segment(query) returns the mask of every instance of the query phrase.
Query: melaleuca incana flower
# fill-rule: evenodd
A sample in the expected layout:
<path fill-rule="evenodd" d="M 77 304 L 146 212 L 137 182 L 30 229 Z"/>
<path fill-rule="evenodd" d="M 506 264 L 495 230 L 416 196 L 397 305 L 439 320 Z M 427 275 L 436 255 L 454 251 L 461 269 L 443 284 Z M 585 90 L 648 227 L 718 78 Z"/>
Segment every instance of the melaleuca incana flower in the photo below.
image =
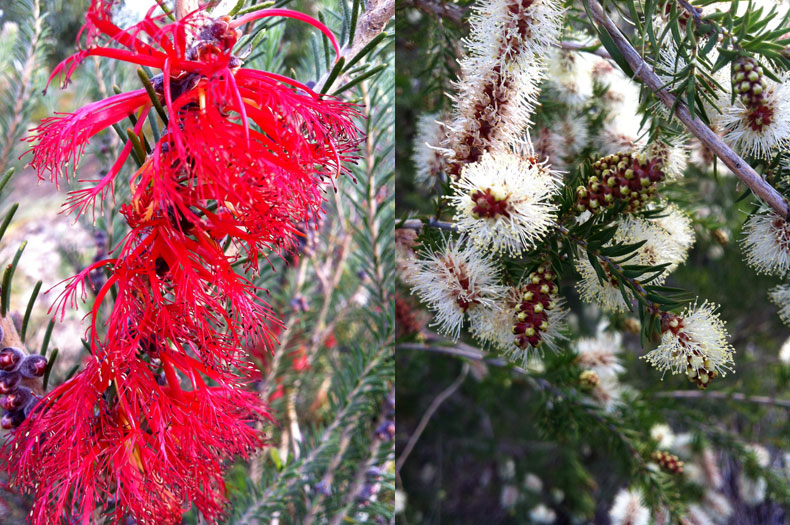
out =
<path fill-rule="evenodd" d="M 551 88 L 558 101 L 562 102 L 573 108 L 578 108 L 584 105 L 593 93 L 593 81 L 592 72 L 595 61 L 590 54 L 579 51 L 554 48 L 549 51 L 547 58 L 548 65 L 547 69 L 547 83 Z"/>
<path fill-rule="evenodd" d="M 622 489 L 617 493 L 610 511 L 609 516 L 613 525 L 647 525 L 650 521 L 650 510 L 644 505 L 642 495 L 635 489 Z"/>
<path fill-rule="evenodd" d="M 112 0 L 93 0 L 82 33 L 86 47 L 55 68 L 67 80 L 81 60 L 89 56 L 103 56 L 162 70 L 152 81 L 155 94 L 169 111 L 166 130 L 128 182 L 132 200 L 119 208 L 130 229 L 109 258 L 98 260 L 68 281 L 54 308 L 59 313 L 83 300 L 93 272 L 109 268 L 111 274 L 96 295 L 89 328 L 92 356 L 74 378 L 46 394 L 1 450 L 16 487 L 36 493 L 31 519 L 34 524 L 50 523 L 64 516 L 87 523 L 101 506 L 115 522 L 128 515 L 140 523 L 177 524 L 191 502 L 209 522 L 217 522 L 225 505 L 224 466 L 238 455 L 246 456 L 263 444 L 264 436 L 255 424 L 269 417 L 260 397 L 244 389 L 256 370 L 243 348 L 274 346 L 272 328 L 280 324 L 270 306 L 259 297 L 261 290 L 235 267 L 258 273 L 260 259 L 275 254 L 285 256 L 303 235 L 303 224 L 317 224 L 328 182 L 348 170 L 344 163 L 354 159 L 360 135 L 352 120 L 358 115 L 356 107 L 316 93 L 300 82 L 271 73 L 244 68 L 233 50 L 241 25 L 267 16 L 287 16 L 305 21 L 321 29 L 338 49 L 336 40 L 326 27 L 300 13 L 277 9 L 263 10 L 235 19 L 213 19 L 201 9 L 172 24 L 150 11 L 143 21 L 123 31 L 111 22 Z M 34 130 L 31 163 L 41 177 L 68 178 L 89 140 L 101 130 L 134 114 L 138 120 L 132 132 L 140 137 L 153 103 L 143 89 L 94 103 L 73 113 L 49 118 Z M 131 139 L 107 174 L 88 187 L 71 192 L 67 207 L 80 213 L 95 207 L 119 181 L 115 180 L 132 149 Z M 100 309 L 112 288 L 115 296 L 108 320 L 101 322 Z"/>
<path fill-rule="evenodd" d="M 492 308 L 505 292 L 505 288 L 499 282 L 500 269 L 477 248 L 463 239 L 453 240 L 448 238 L 436 249 L 426 249 L 421 252 L 409 280 L 413 291 L 428 308 L 435 311 L 434 325 L 438 326 L 440 332 L 457 339 L 466 314 L 470 314 L 480 308 Z"/>
<path fill-rule="evenodd" d="M 764 79 L 765 88 L 759 87 L 760 93 L 759 101 L 754 97 L 747 103 L 739 96 L 733 105 L 727 106 L 717 120 L 721 128 L 725 131 L 724 140 L 739 152 L 757 157 L 768 158 L 775 150 L 783 148 L 790 144 L 790 79 L 784 78 L 778 83 L 769 79 Z M 748 89 L 755 90 L 754 85 Z"/>
<path fill-rule="evenodd" d="M 413 154 L 412 158 L 415 166 L 415 181 L 423 188 L 432 189 L 439 183 L 446 180 L 446 161 L 440 147 L 446 133 L 443 125 L 439 120 L 442 115 L 431 113 L 420 116 L 416 125 L 417 129 L 413 145 Z"/>
<path fill-rule="evenodd" d="M 464 165 L 479 160 L 484 152 L 504 148 L 519 139 L 528 125 L 537 100 L 539 82 L 546 72 L 542 57 L 557 40 L 562 18 L 562 7 L 554 0 L 495 0 L 475 3 L 470 20 L 470 35 L 465 41 L 467 54 L 460 62 L 461 69 L 455 95 L 456 107 L 452 120 L 447 125 L 447 138 L 443 145 L 446 149 L 449 177 L 458 178 Z"/>
<path fill-rule="evenodd" d="M 612 239 L 607 245 L 620 245 L 642 243 L 633 253 L 627 264 L 633 264 L 653 267 L 668 264 L 668 268 L 673 268 L 685 260 L 688 250 L 686 244 L 673 241 L 671 232 L 657 224 L 637 216 L 627 216 L 616 221 L 618 228 Z M 601 264 L 605 278 L 602 282 L 588 258 L 582 255 L 576 259 L 576 268 L 582 278 L 576 285 L 583 300 L 599 304 L 605 311 L 616 312 L 630 310 L 630 305 L 623 296 L 619 279 L 607 261 Z M 665 268 L 652 282 L 662 284 L 666 279 L 668 272 Z M 632 299 L 632 292 L 624 286 L 628 299 Z"/>
<path fill-rule="evenodd" d="M 459 179 L 453 182 L 453 194 L 450 199 L 457 211 L 455 217 L 459 231 L 464 232 L 483 250 L 502 251 L 515 255 L 533 247 L 547 233 L 554 221 L 557 207 L 551 200 L 558 192 L 558 179 L 545 164 L 538 163 L 534 156 L 523 156 L 502 151 L 483 155 L 479 161 L 465 166 Z"/>
<path fill-rule="evenodd" d="M 785 284 L 774 287 L 768 293 L 770 299 L 778 308 L 778 314 L 783 323 L 790 324 L 790 285 Z"/>
<path fill-rule="evenodd" d="M 543 354 L 544 349 L 558 351 L 558 344 L 566 338 L 562 331 L 568 313 L 561 299 L 557 295 L 556 283 L 544 279 L 546 268 L 540 267 L 540 277 L 536 271 L 527 280 L 516 287 L 509 287 L 503 297 L 490 306 L 479 308 L 470 313 L 470 330 L 474 337 L 484 345 L 492 347 L 500 351 L 510 360 L 524 368 L 528 367 Z M 532 282 L 532 278 L 537 278 L 538 282 Z"/>
<path fill-rule="evenodd" d="M 577 349 L 578 355 L 576 361 L 582 368 L 595 371 L 599 377 L 615 377 L 624 371 L 618 355 L 621 349 L 621 344 L 619 336 L 606 333 L 602 333 L 594 338 L 581 338 L 577 343 Z"/>
<path fill-rule="evenodd" d="M 744 236 L 741 243 L 747 263 L 759 273 L 765 273 L 771 275 L 784 275 L 790 268 L 790 225 L 774 211 L 769 209 L 762 209 L 748 218 L 743 227 Z"/>
<path fill-rule="evenodd" d="M 694 382 L 701 388 L 706 388 L 712 379 L 733 369 L 733 357 L 734 351 L 728 341 L 728 336 L 724 323 L 716 312 L 717 307 L 707 301 L 699 305 L 688 306 L 681 314 L 662 313 L 661 322 L 662 339 L 658 347 L 641 357 L 661 371 L 669 371 L 673 374 L 686 373 L 690 381 Z"/>

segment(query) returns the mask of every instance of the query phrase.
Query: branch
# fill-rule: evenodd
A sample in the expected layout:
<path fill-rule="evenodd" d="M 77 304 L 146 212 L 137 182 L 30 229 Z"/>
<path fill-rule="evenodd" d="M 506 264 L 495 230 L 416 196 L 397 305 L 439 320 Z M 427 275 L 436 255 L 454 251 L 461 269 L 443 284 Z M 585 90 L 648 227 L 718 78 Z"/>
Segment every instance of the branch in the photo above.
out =
<path fill-rule="evenodd" d="M 397 473 L 399 472 L 422 434 L 431 418 L 443 402 L 455 393 L 465 380 L 469 371 L 469 367 L 468 363 L 464 363 L 460 374 L 455 380 L 434 399 L 420 420 L 417 426 L 397 460 L 395 468 Z"/>
<path fill-rule="evenodd" d="M 589 0 L 589 5 L 592 16 L 608 33 L 635 73 L 656 95 L 668 108 L 675 107 L 675 113 L 681 122 L 707 147 L 718 157 L 751 189 L 753 193 L 771 206 L 781 217 L 790 218 L 790 208 L 784 197 L 769 184 L 702 121 L 697 116 L 693 119 L 684 101 L 676 101 L 674 96 L 663 88 L 663 83 L 603 10 L 598 0 Z"/>
<path fill-rule="evenodd" d="M 420 219 L 409 219 L 402 222 L 399 226 L 399 228 L 416 230 L 421 230 L 424 226 L 456 232 L 457 228 L 453 223 L 431 219 L 424 221 Z"/>
<path fill-rule="evenodd" d="M 586 52 L 593 54 L 605 59 L 611 59 L 611 55 L 602 47 L 599 47 L 593 50 L 591 50 L 589 45 L 586 45 L 578 42 L 568 41 L 562 41 L 557 44 L 559 48 L 567 50 L 572 50 Z"/>
<path fill-rule="evenodd" d="M 177 19 L 179 20 L 183 18 L 188 14 L 198 9 L 199 5 L 197 0 L 176 0 L 175 7 L 175 14 Z"/>
<path fill-rule="evenodd" d="M 557 398 L 576 404 L 586 413 L 597 422 L 618 437 L 634 458 L 639 464 L 641 468 L 645 468 L 645 462 L 628 437 L 615 426 L 613 422 L 607 420 L 604 416 L 563 392 L 550 382 L 542 378 L 534 376 L 522 368 L 515 366 L 510 367 L 518 373 L 524 375 L 527 382 L 533 389 L 550 393 Z M 501 359 L 495 359 L 486 358 L 484 352 L 461 342 L 454 342 L 455 347 L 431 346 L 416 344 L 398 344 L 395 349 L 435 352 L 485 362 L 499 366 L 509 366 L 508 362 Z M 398 472 L 402 465 L 401 457 L 395 467 Z M 438 337 L 432 337 L 437 341 L 444 341 Z"/>
<path fill-rule="evenodd" d="M 465 15 L 466 9 L 456 4 L 446 2 L 442 0 L 438 1 L 430 0 L 410 0 L 407 4 L 429 14 L 436 15 L 442 18 L 446 18 L 457 24 L 461 24 Z"/>
<path fill-rule="evenodd" d="M 655 397 L 661 397 L 683 399 L 705 399 L 730 400 L 773 406 L 790 409 L 790 400 L 786 400 L 778 399 L 766 396 L 749 396 L 742 393 L 732 393 L 705 391 L 683 390 L 660 392 L 655 393 Z"/>

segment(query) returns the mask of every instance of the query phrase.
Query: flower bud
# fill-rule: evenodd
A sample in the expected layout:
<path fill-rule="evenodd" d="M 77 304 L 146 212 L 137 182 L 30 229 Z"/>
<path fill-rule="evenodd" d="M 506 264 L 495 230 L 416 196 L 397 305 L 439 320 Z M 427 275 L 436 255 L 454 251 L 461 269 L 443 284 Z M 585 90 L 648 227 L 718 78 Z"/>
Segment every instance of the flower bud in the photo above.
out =
<path fill-rule="evenodd" d="M 25 357 L 19 370 L 19 373 L 23 376 L 28 378 L 39 377 L 43 376 L 46 370 L 48 362 L 46 357 L 35 354 Z"/>
<path fill-rule="evenodd" d="M 7 371 L 15 371 L 19 366 L 25 355 L 23 351 L 17 348 L 11 347 L 5 347 L 0 352 L 0 370 Z"/>

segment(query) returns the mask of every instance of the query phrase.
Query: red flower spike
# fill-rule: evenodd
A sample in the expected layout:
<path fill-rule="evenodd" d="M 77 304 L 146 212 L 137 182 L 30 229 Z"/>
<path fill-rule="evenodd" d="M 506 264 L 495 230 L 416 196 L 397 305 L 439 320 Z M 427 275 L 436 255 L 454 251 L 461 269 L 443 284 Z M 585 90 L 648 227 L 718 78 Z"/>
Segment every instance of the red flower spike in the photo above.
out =
<path fill-rule="evenodd" d="M 64 83 L 86 56 L 102 56 L 163 70 L 152 79 L 153 88 L 169 111 L 169 126 L 130 180 L 131 200 L 119 208 L 131 229 L 106 260 L 98 261 L 69 280 L 50 310 L 57 316 L 86 298 L 85 282 L 97 269 L 110 268 L 111 274 L 97 294 L 90 316 L 91 357 L 76 376 L 44 396 L 0 450 L 16 487 L 36 495 L 30 517 L 34 525 L 50 523 L 65 515 L 71 522 L 89 523 L 97 507 L 112 508 L 109 517 L 117 522 L 129 515 L 139 523 L 179 523 L 184 509 L 192 502 L 209 521 L 217 522 L 225 505 L 223 467 L 237 456 L 245 457 L 264 442 L 254 423 L 271 419 L 261 399 L 244 388 L 252 378 L 261 376 L 243 349 L 273 348 L 282 325 L 253 282 L 235 272 L 236 263 L 246 259 L 245 269 L 257 273 L 259 257 L 284 256 L 297 247 L 306 223 L 318 224 L 328 182 L 348 171 L 362 137 L 352 121 L 359 116 L 356 107 L 316 93 L 300 82 L 271 73 L 241 68 L 241 60 L 231 54 L 241 25 L 267 16 L 284 16 L 308 22 L 328 36 L 337 50 L 337 41 L 324 25 L 299 13 L 279 9 L 265 10 L 231 21 L 227 17 L 215 20 L 199 10 L 172 24 L 150 11 L 142 22 L 124 30 L 111 22 L 112 0 L 94 0 L 80 36 L 86 48 L 57 66 L 51 78 L 61 75 Z M 94 103 L 76 112 L 47 119 L 30 136 L 33 166 L 41 178 L 70 178 L 66 165 L 75 166 L 95 133 L 133 114 L 139 116 L 133 132 L 140 136 L 152 105 L 145 90 L 138 90 Z M 129 141 L 108 174 L 71 193 L 65 207 L 80 214 L 104 201 L 132 150 Z M 98 312 L 112 288 L 116 296 L 101 339 Z M 295 357 L 294 367 L 305 368 L 304 357 Z M 224 242 L 229 239 L 235 249 L 226 254 Z"/>

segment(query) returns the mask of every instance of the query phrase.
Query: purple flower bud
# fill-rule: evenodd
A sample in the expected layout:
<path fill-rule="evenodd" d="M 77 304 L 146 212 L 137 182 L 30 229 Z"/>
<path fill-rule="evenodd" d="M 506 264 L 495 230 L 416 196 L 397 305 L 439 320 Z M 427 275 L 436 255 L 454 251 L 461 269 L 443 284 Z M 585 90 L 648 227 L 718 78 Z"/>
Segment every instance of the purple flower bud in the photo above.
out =
<path fill-rule="evenodd" d="M 25 417 L 24 413 L 21 411 L 17 411 L 4 414 L 0 420 L 0 426 L 4 429 L 9 430 L 18 427 L 24 421 Z"/>
<path fill-rule="evenodd" d="M 41 355 L 28 355 L 23 361 L 19 371 L 22 376 L 29 378 L 40 377 L 44 375 L 48 363 L 47 358 Z"/>
<path fill-rule="evenodd" d="M 20 386 L 10 393 L 4 396 L 0 397 L 0 406 L 7 411 L 14 411 L 23 407 L 32 397 L 32 391 L 26 387 Z"/>
<path fill-rule="evenodd" d="M 23 351 L 17 348 L 11 347 L 7 347 L 0 350 L 0 370 L 9 371 L 15 371 L 19 366 L 25 355 Z"/>
<path fill-rule="evenodd" d="M 15 389 L 19 383 L 21 378 L 20 373 L 12 372 L 0 372 L 0 390 L 0 394 L 4 395 L 9 393 Z"/>

